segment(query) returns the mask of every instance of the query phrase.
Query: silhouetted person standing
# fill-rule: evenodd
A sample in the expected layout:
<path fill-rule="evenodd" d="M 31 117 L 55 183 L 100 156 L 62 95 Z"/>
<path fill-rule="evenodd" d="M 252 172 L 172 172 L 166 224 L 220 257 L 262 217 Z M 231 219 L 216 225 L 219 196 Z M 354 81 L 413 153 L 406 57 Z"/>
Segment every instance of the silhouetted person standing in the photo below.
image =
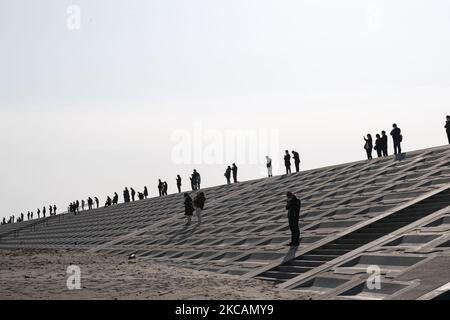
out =
<path fill-rule="evenodd" d="M 193 181 L 194 179 L 195 190 L 197 190 L 201 188 L 201 177 L 199 173 L 198 173 L 196 169 L 194 169 L 193 172 Z"/>
<path fill-rule="evenodd" d="M 82 211 L 84 211 L 85 201 L 86 200 L 82 200 L 81 204 L 82 208 Z"/>
<path fill-rule="evenodd" d="M 273 176 L 272 173 L 272 159 L 268 156 L 266 156 L 266 165 L 268 173 L 268 177 L 272 177 Z"/>
<path fill-rule="evenodd" d="M 390 133 L 393 139 L 394 149 L 394 153 L 395 155 L 403 153 L 401 151 L 401 143 L 403 139 L 402 135 L 401 134 L 401 129 L 396 126 L 398 125 L 394 124 L 393 125 L 393 129 Z"/>
<path fill-rule="evenodd" d="M 367 154 L 368 160 L 371 160 L 372 158 L 372 151 L 373 145 L 372 136 L 369 134 L 367 134 L 367 139 L 364 137 L 363 137 L 365 141 L 364 149 L 365 149 Z"/>
<path fill-rule="evenodd" d="M 450 115 L 447 115 L 446 118 L 446 124 L 445 126 L 448 139 L 449 145 L 450 143 Z"/>
<path fill-rule="evenodd" d="M 193 201 L 193 204 L 195 208 L 196 217 L 197 215 L 198 224 L 201 224 L 201 215 L 203 208 L 204 210 L 204 205 L 206 200 L 205 196 L 203 192 L 199 192 L 195 197 Z"/>
<path fill-rule="evenodd" d="M 25 214 L 21 213 L 21 222 L 24 221 L 24 215 Z"/>
<path fill-rule="evenodd" d="M 51 205 L 49 207 L 49 211 L 51 217 L 53 214 L 53 209 Z"/>
<path fill-rule="evenodd" d="M 79 212 L 79 210 L 80 204 L 78 199 L 76 202 L 76 211 Z"/>
<path fill-rule="evenodd" d="M 145 198 L 146 200 L 147 198 L 149 194 L 148 195 L 148 190 L 146 186 L 144 186 L 144 190 L 143 194 Z"/>
<path fill-rule="evenodd" d="M 227 184 L 231 184 L 231 172 L 232 170 L 230 166 L 228 166 L 224 174 L 224 175 L 227 180 Z"/>
<path fill-rule="evenodd" d="M 124 198 L 124 202 L 126 203 L 130 202 L 130 194 L 128 188 L 126 187 L 123 193 Z"/>
<path fill-rule="evenodd" d="M 44 205 L 43 210 L 42 212 L 43 214 L 44 219 L 46 216 L 46 208 Z"/>
<path fill-rule="evenodd" d="M 30 211 L 28 211 L 27 216 L 27 220 L 30 220 Z"/>
<path fill-rule="evenodd" d="M 194 210 L 192 198 L 190 197 L 188 193 L 184 193 L 184 197 L 185 215 L 187 219 L 187 221 L 186 225 L 187 225 L 191 224 L 191 220 Z"/>
<path fill-rule="evenodd" d="M 157 180 L 159 181 L 158 186 L 159 194 L 160 198 L 163 194 L 163 184 L 161 180 L 162 179 Z"/>
<path fill-rule="evenodd" d="M 176 181 L 178 192 L 179 193 L 181 193 L 182 180 L 180 176 L 181 175 L 177 175 Z"/>
<path fill-rule="evenodd" d="M 92 210 L 93 208 L 93 200 L 90 196 L 88 199 L 88 206 L 89 210 Z"/>
<path fill-rule="evenodd" d="M 299 172 L 300 159 L 299 154 L 298 152 L 294 151 L 292 151 L 295 167 L 296 168 L 296 172 Z"/>
<path fill-rule="evenodd" d="M 388 155 L 388 138 L 385 131 L 382 131 L 381 140 L 381 150 L 382 148 L 383 157 L 387 157 Z"/>
<path fill-rule="evenodd" d="M 288 211 L 288 217 L 289 225 L 291 232 L 291 242 L 287 245 L 292 246 L 299 246 L 300 237 L 299 222 L 299 217 L 301 205 L 301 201 L 293 194 L 291 192 L 287 192 L 287 201 L 286 208 Z"/>
<path fill-rule="evenodd" d="M 168 185 L 166 181 L 164 181 L 163 184 L 163 195 L 167 196 L 168 194 Z"/>
<path fill-rule="evenodd" d="M 195 183 L 193 175 L 190 176 L 191 189 L 194 190 L 195 190 Z"/>
<path fill-rule="evenodd" d="M 119 196 L 118 196 L 117 192 L 115 192 L 112 200 L 112 205 L 117 205 L 119 200 Z"/>
<path fill-rule="evenodd" d="M 97 210 L 99 207 L 99 200 L 96 196 L 94 199 L 96 204 Z"/>
<path fill-rule="evenodd" d="M 237 183 L 237 176 L 238 168 L 235 163 L 232 164 L 232 168 L 233 182 L 236 183 Z"/>
<path fill-rule="evenodd" d="M 286 175 L 291 173 L 291 157 L 288 150 L 285 151 L 284 161 L 286 169 Z"/>
<path fill-rule="evenodd" d="M 40 217 L 40 209 L 37 209 L 38 220 Z"/>
<path fill-rule="evenodd" d="M 133 202 L 135 201 L 136 191 L 132 188 L 130 188 L 131 194 L 131 198 Z"/>
<path fill-rule="evenodd" d="M 376 134 L 376 137 L 374 149 L 376 150 L 378 158 L 382 157 L 382 145 L 381 136 L 378 134 Z"/>

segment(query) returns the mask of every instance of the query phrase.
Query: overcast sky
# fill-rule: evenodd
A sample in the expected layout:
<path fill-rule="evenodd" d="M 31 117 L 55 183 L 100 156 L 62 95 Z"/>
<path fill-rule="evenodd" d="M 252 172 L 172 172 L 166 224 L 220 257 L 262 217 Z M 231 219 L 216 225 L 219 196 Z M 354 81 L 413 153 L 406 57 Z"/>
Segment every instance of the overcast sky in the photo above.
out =
<path fill-rule="evenodd" d="M 225 165 L 234 160 L 234 150 L 241 180 L 264 177 L 264 156 L 270 152 L 276 167 L 280 162 L 283 149 L 300 151 L 303 169 L 365 159 L 362 135 L 390 129 L 395 121 L 404 133 L 404 151 L 440 145 L 447 143 L 444 127 L 445 115 L 450 113 L 450 2 L 446 0 L 394 0 L 384 1 L 344 0 L 127 0 L 0 0 L 0 217 L 32 211 L 54 203 L 62 210 L 72 200 L 98 196 L 103 204 L 106 196 L 132 186 L 139 191 L 147 184 L 151 195 L 156 195 L 156 181 L 160 177 L 169 183 L 169 192 L 175 191 L 175 178 L 178 173 L 183 177 L 184 187 L 193 168 L 198 168 L 205 186 L 224 184 Z M 257 133 L 257 139 L 250 142 L 229 137 L 241 137 Z"/>

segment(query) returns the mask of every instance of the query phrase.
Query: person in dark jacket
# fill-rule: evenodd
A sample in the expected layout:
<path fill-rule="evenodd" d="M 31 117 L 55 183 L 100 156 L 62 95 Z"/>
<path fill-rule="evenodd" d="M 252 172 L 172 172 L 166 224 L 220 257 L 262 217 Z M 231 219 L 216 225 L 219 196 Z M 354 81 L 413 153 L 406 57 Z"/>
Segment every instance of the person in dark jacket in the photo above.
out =
<path fill-rule="evenodd" d="M 192 198 L 190 197 L 188 193 L 184 193 L 184 199 L 185 215 L 187 219 L 187 221 L 186 225 L 190 225 L 191 224 L 191 220 L 194 210 Z"/>
<path fill-rule="evenodd" d="M 194 191 L 196 187 L 195 185 L 195 181 L 193 175 L 190 176 L 191 189 Z"/>
<path fill-rule="evenodd" d="M 450 143 L 450 115 L 447 115 L 446 118 L 446 124 L 445 126 L 448 139 L 449 145 Z"/>
<path fill-rule="evenodd" d="M 388 138 L 385 131 L 382 131 L 381 138 L 381 146 L 383 157 L 387 157 L 388 155 Z"/>
<path fill-rule="evenodd" d="M 300 237 L 299 222 L 299 217 L 301 205 L 301 201 L 293 194 L 291 192 L 287 192 L 286 197 L 287 195 L 287 201 L 286 208 L 288 211 L 288 217 L 289 225 L 291 232 L 291 242 L 287 245 L 292 246 L 299 246 Z"/>
<path fill-rule="evenodd" d="M 232 170 L 230 166 L 228 166 L 224 174 L 224 175 L 227 180 L 227 184 L 231 184 L 231 172 Z"/>
<path fill-rule="evenodd" d="M 299 172 L 300 159 L 299 154 L 298 152 L 294 151 L 292 151 L 295 167 L 296 168 L 296 172 Z"/>
<path fill-rule="evenodd" d="M 182 180 L 180 176 L 181 175 L 177 175 L 176 181 L 178 192 L 179 193 L 181 193 Z"/>
<path fill-rule="evenodd" d="M 145 185 L 144 188 L 143 194 L 145 199 L 147 199 L 149 194 L 148 191 L 147 187 Z"/>
<path fill-rule="evenodd" d="M 117 205 L 119 200 L 119 196 L 118 196 L 117 192 L 115 192 L 113 197 L 112 202 L 113 205 Z"/>
<path fill-rule="evenodd" d="M 167 191 L 168 193 L 168 185 L 166 181 L 164 181 L 163 184 L 163 195 L 167 196 L 168 195 Z"/>
<path fill-rule="evenodd" d="M 378 158 L 382 157 L 382 151 L 383 151 L 382 147 L 382 143 L 381 136 L 378 134 L 376 134 L 376 139 L 375 143 L 374 150 L 376 150 Z"/>
<path fill-rule="evenodd" d="M 163 188 L 164 186 L 161 180 L 162 179 L 157 180 L 159 181 L 158 184 L 159 195 L 160 197 L 163 196 Z"/>
<path fill-rule="evenodd" d="M 236 183 L 237 183 L 237 176 L 238 168 L 235 163 L 232 164 L 232 168 L 233 182 Z"/>
<path fill-rule="evenodd" d="M 193 204 L 195 208 L 196 217 L 197 215 L 198 224 L 201 224 L 201 215 L 203 208 L 204 210 L 204 205 L 206 201 L 206 200 L 205 196 L 203 192 L 199 192 L 195 197 L 193 201 Z"/>
<path fill-rule="evenodd" d="M 130 188 L 131 194 L 131 198 L 133 202 L 135 201 L 136 191 L 132 188 Z"/>
<path fill-rule="evenodd" d="M 126 187 L 123 193 L 124 201 L 125 203 L 130 202 L 130 194 L 128 188 Z"/>
<path fill-rule="evenodd" d="M 394 124 L 393 125 L 393 129 L 390 133 L 393 139 L 394 149 L 394 153 L 395 155 L 403 153 L 401 151 L 401 143 L 403 139 L 402 135 L 401 134 L 401 129 L 396 126 L 398 125 Z"/>
<path fill-rule="evenodd" d="M 291 173 L 291 157 L 288 150 L 285 151 L 284 161 L 286 169 L 286 175 Z"/>
<path fill-rule="evenodd" d="M 365 141 L 364 149 L 365 149 L 367 154 L 368 160 L 370 160 L 372 159 L 372 155 L 373 143 L 372 138 L 370 134 L 367 134 L 367 140 L 364 136 L 363 138 Z"/>

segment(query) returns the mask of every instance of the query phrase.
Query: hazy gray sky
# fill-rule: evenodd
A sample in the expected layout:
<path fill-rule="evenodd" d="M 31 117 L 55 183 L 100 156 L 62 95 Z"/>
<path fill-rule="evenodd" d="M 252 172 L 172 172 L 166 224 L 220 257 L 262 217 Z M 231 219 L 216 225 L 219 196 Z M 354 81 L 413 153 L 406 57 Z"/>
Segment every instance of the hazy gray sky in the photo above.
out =
<path fill-rule="evenodd" d="M 391 0 L 387 1 L 341 0 L 189 0 L 71 0 L 0 0 L 0 195 L 0 218 L 55 203 L 62 210 L 69 201 L 97 195 L 103 203 L 106 196 L 132 185 L 137 191 L 148 185 L 152 195 L 156 195 L 156 182 L 159 177 L 169 182 L 169 191 L 175 191 L 175 174 L 181 174 L 187 189 L 189 174 L 195 166 L 202 175 L 204 185 L 223 184 L 225 163 L 211 165 L 202 157 L 199 163 L 177 163 L 173 151 L 190 139 L 202 152 L 207 144 L 219 140 L 222 133 L 246 130 L 271 134 L 268 142 L 257 141 L 279 151 L 296 149 L 301 153 L 303 169 L 364 159 L 362 135 L 390 129 L 393 122 L 397 122 L 404 132 L 404 150 L 410 150 L 445 144 L 444 119 L 450 112 L 450 3 L 446 0 Z M 241 160 L 239 176 L 243 180 L 265 176 L 264 165 Z M 80 9 L 80 30 L 68 28 L 68 19 L 73 22 L 73 12 L 66 12 L 72 4 Z M 258 158 L 264 161 L 265 150 L 257 149 Z M 282 154 L 272 154 L 276 165 Z M 200 135 L 195 138 L 195 129 L 203 127 Z M 254 142 L 243 149 L 253 152 Z"/>

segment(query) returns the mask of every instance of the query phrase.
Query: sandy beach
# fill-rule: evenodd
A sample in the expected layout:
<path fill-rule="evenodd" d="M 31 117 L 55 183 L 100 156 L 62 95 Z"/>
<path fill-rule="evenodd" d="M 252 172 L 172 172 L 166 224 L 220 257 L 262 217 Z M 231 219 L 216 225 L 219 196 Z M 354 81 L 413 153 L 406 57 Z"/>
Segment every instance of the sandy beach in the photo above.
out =
<path fill-rule="evenodd" d="M 161 299 L 166 300 L 221 299 L 295 299 L 302 300 L 311 298 L 310 296 L 290 291 L 275 288 L 272 284 L 255 279 L 242 281 L 236 276 L 179 268 L 137 260 L 129 260 L 125 257 L 113 256 L 101 254 L 91 254 L 84 252 L 68 250 L 0 250 L 0 299 L 125 299 Z M 70 275 L 66 272 L 69 265 L 76 265 L 80 267 L 81 274 L 80 278 L 81 290 L 68 290 L 67 281 Z"/>

